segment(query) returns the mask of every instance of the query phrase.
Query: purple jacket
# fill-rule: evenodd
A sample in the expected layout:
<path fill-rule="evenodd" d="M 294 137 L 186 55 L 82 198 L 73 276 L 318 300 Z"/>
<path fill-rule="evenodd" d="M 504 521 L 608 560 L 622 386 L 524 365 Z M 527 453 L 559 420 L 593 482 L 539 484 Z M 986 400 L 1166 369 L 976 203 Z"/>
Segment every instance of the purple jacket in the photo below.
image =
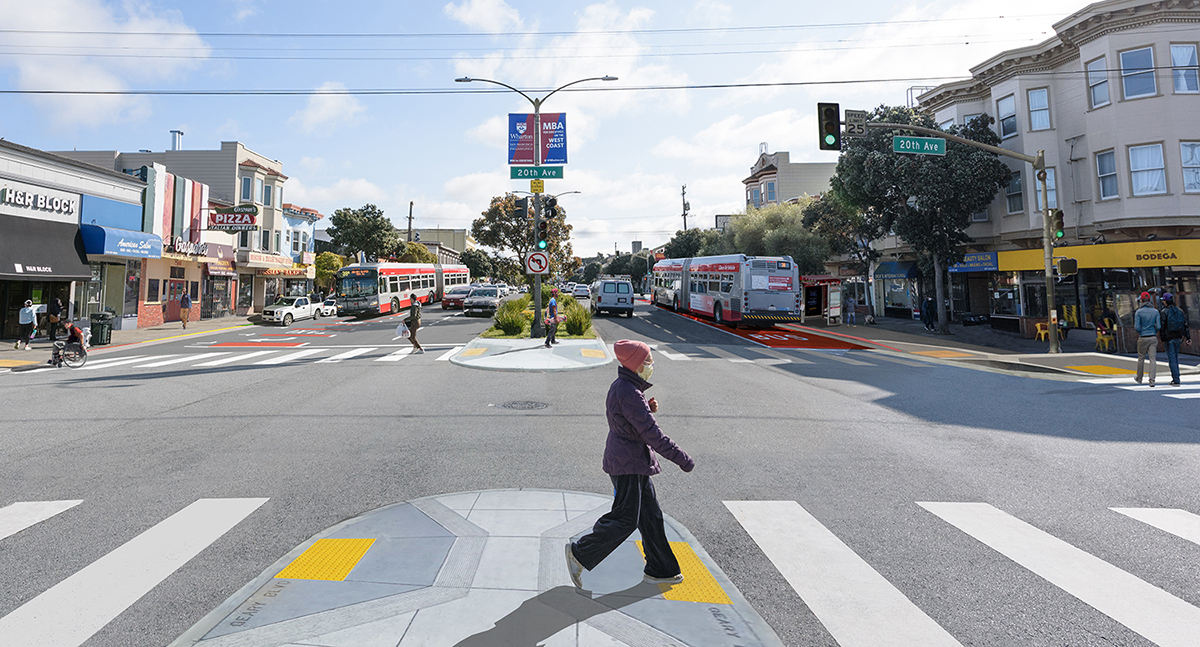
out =
<path fill-rule="evenodd" d="M 618 370 L 618 378 L 611 384 L 606 401 L 607 417 L 610 429 L 607 437 L 603 463 L 603 471 L 610 475 L 654 475 L 662 472 L 652 450 L 680 466 L 684 471 L 691 471 L 695 462 L 668 437 L 662 433 L 653 416 L 643 392 L 652 386 L 632 371 L 622 366 Z"/>

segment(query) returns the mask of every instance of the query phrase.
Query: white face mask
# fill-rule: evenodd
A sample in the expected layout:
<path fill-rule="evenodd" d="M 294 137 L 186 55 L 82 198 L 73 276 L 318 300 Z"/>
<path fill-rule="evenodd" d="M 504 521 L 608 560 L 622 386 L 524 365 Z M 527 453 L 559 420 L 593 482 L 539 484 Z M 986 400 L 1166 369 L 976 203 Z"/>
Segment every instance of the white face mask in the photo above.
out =
<path fill-rule="evenodd" d="M 649 380 L 653 373 L 653 364 L 644 364 L 641 368 L 637 373 L 638 376 L 645 381 Z"/>

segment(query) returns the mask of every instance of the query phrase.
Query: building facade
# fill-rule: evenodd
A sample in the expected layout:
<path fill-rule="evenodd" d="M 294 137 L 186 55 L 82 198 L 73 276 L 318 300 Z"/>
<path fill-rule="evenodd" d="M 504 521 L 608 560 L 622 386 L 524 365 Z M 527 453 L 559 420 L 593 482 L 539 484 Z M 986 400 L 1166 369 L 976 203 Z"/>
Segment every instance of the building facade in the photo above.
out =
<path fill-rule="evenodd" d="M 413 241 L 428 244 L 436 242 L 445 247 L 460 253 L 467 250 L 476 248 L 476 242 L 467 229 L 431 228 L 414 229 L 414 234 L 419 234 L 419 239 L 416 235 Z M 407 230 L 400 230 L 402 240 L 407 238 Z"/>
<path fill-rule="evenodd" d="M 743 180 L 747 207 L 759 208 L 773 204 L 783 204 L 806 195 L 814 196 L 827 192 L 830 188 L 829 181 L 836 171 L 836 163 L 790 163 L 788 151 L 768 153 L 764 150 L 751 170 L 751 175 Z"/>
<path fill-rule="evenodd" d="M 1089 327 L 1109 317 L 1127 328 L 1141 291 L 1174 292 L 1194 323 L 1200 321 L 1197 287 L 1200 277 L 1200 69 L 1196 61 L 1200 31 L 1200 5 L 1195 2 L 1156 2 L 1112 0 L 1093 4 L 1053 25 L 1057 35 L 1035 46 L 1006 51 L 972 68 L 970 80 L 945 84 L 919 96 L 920 106 L 944 128 L 984 115 L 992 117 L 1004 148 L 1033 156 L 1045 150 L 1048 206 L 1062 211 L 1067 229 L 1054 255 L 1078 260 L 1080 273 L 1056 279 L 1055 296 L 1058 318 L 1076 327 Z M 1037 324 L 1047 322 L 1042 242 L 1043 229 L 1042 194 L 1032 166 L 1004 157 L 1015 178 L 986 210 L 973 215 L 968 232 L 973 240 L 966 263 L 950 269 L 953 313 L 989 314 L 993 325 L 1033 336 Z M 891 237 L 875 244 L 889 261 L 875 271 L 878 314 L 907 291 L 911 310 L 914 262 L 903 242 Z"/>

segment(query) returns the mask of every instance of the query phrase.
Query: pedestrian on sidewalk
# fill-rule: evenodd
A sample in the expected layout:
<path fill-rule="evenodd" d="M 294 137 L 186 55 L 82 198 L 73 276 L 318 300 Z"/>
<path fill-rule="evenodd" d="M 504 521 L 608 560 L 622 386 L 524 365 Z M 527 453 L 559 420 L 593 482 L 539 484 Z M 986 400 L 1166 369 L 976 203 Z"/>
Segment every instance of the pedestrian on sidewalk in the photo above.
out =
<path fill-rule="evenodd" d="M 546 336 L 545 347 L 550 348 L 552 344 L 560 343 L 555 339 L 557 330 L 558 323 L 557 319 L 558 315 L 558 305 L 557 300 L 558 288 L 551 288 L 551 298 L 547 307 L 547 317 L 544 323 L 546 323 Z"/>
<path fill-rule="evenodd" d="M 414 293 L 409 296 L 410 303 L 408 315 L 404 321 L 410 332 L 409 339 L 412 345 L 412 354 L 423 354 L 424 350 L 417 340 L 417 331 L 420 327 L 421 323 L 421 305 L 417 294 Z"/>
<path fill-rule="evenodd" d="M 1140 296 L 1141 304 L 1134 316 L 1134 328 L 1139 336 L 1137 343 L 1138 362 L 1135 381 L 1142 384 L 1144 362 L 1149 356 L 1149 386 L 1155 386 L 1156 372 L 1156 356 L 1158 341 L 1158 332 L 1160 328 L 1160 315 L 1152 306 L 1152 295 L 1148 292 L 1142 292 Z"/>
<path fill-rule="evenodd" d="M 584 569 L 591 571 L 626 540 L 637 529 L 641 534 L 646 562 L 644 582 L 674 584 L 683 582 L 683 574 L 666 538 L 663 517 L 650 476 L 662 472 L 654 452 L 675 463 L 685 472 L 691 472 L 696 463 L 661 431 L 653 415 L 659 409 L 655 398 L 646 399 L 643 392 L 652 386 L 648 381 L 653 371 L 653 360 L 649 346 L 640 341 L 620 340 L 613 346 L 619 365 L 617 378 L 610 387 L 606 402 L 606 412 L 609 428 L 602 466 L 615 487 L 613 507 L 594 524 L 593 531 L 576 542 L 568 542 L 565 548 L 568 571 L 575 586 L 582 588 L 581 576 Z"/>
<path fill-rule="evenodd" d="M 53 297 L 47 307 L 47 318 L 48 338 L 51 343 L 56 342 L 58 330 L 61 325 L 62 306 L 61 299 Z"/>
<path fill-rule="evenodd" d="M 190 295 L 185 288 L 180 298 L 180 315 L 183 329 L 186 329 L 190 316 L 192 305 L 192 301 Z"/>
<path fill-rule="evenodd" d="M 1160 315 L 1160 336 L 1165 345 L 1170 369 L 1172 377 L 1171 386 L 1181 386 L 1178 355 L 1181 345 L 1185 343 L 1190 345 L 1190 325 L 1186 312 L 1174 304 L 1174 295 L 1168 292 L 1162 295 L 1161 300 L 1164 305 Z"/>
<path fill-rule="evenodd" d="M 19 310 L 19 337 L 13 349 L 20 349 L 23 343 L 25 350 L 30 350 L 30 344 L 36 330 L 36 309 L 31 300 L 26 300 L 23 307 Z"/>
<path fill-rule="evenodd" d="M 856 326 L 856 303 L 854 298 L 851 296 L 845 300 L 846 319 L 847 323 L 852 326 Z"/>

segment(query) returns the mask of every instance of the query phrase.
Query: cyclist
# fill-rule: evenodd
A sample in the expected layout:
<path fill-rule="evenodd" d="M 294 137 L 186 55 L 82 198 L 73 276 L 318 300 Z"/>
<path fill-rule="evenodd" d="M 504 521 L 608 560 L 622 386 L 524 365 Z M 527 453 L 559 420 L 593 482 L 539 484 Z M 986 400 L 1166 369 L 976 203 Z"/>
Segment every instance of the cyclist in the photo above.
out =
<path fill-rule="evenodd" d="M 64 320 L 62 323 L 66 335 L 63 341 L 56 341 L 53 346 L 52 353 L 52 357 L 47 363 L 57 367 L 62 365 L 62 352 L 66 345 L 73 343 L 77 343 L 86 355 L 86 348 L 83 330 L 68 320 Z"/>

